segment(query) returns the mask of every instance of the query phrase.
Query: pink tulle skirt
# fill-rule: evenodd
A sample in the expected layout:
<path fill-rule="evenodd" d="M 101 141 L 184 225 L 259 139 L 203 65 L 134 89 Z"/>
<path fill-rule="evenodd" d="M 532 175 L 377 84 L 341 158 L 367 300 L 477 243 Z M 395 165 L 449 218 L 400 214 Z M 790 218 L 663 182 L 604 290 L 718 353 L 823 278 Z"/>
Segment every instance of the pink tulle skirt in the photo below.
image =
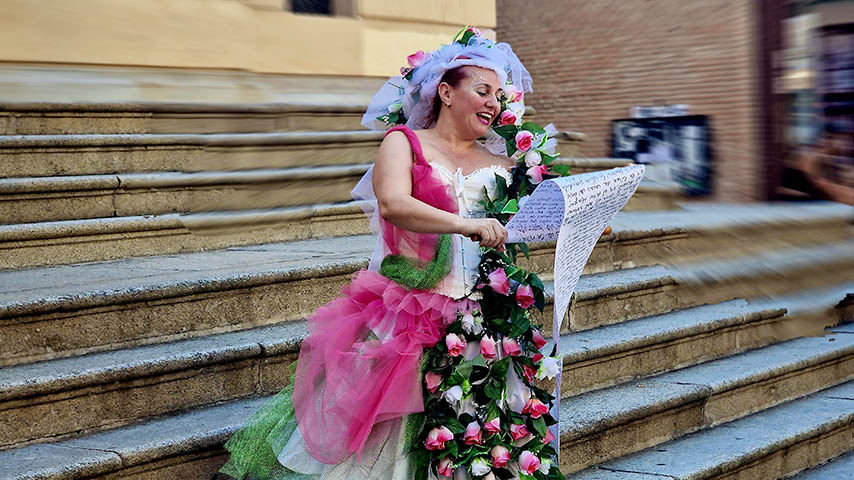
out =
<path fill-rule="evenodd" d="M 320 308 L 308 318 L 309 335 L 302 345 L 294 383 L 293 404 L 299 426 L 309 454 L 322 463 L 335 464 L 362 451 L 374 425 L 384 421 L 397 419 L 423 410 L 419 368 L 423 350 L 434 345 L 443 337 L 445 326 L 455 320 L 457 311 L 470 306 L 468 300 L 458 302 L 444 295 L 426 291 L 408 290 L 376 272 L 360 271 L 343 291 L 344 295 Z"/>

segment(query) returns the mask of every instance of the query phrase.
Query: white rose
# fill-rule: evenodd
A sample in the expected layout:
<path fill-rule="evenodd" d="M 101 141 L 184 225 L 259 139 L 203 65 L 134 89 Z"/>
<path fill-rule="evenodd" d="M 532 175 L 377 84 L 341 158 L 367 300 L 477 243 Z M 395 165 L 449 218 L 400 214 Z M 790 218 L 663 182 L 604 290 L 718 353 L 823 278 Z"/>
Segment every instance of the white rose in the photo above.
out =
<path fill-rule="evenodd" d="M 546 459 L 542 459 L 541 462 L 539 469 L 539 472 L 545 475 L 547 475 L 549 471 L 551 464 L 550 460 Z"/>
<path fill-rule="evenodd" d="M 522 123 L 522 118 L 524 114 L 526 109 L 523 103 L 519 102 L 510 103 L 507 107 L 516 117 L 516 124 L 519 125 Z"/>
<path fill-rule="evenodd" d="M 536 166 L 540 164 L 542 160 L 540 153 L 535 150 L 531 150 L 525 154 L 525 163 L 528 168 Z"/>
<path fill-rule="evenodd" d="M 442 396 L 444 399 L 450 403 L 454 403 L 460 401 L 462 398 L 464 393 L 462 387 L 458 385 L 452 387 L 443 393 Z"/>
<path fill-rule="evenodd" d="M 482 457 L 478 457 L 474 459 L 471 465 L 471 473 L 476 476 L 482 476 L 487 474 L 491 472 L 491 468 L 488 462 Z"/>
<path fill-rule="evenodd" d="M 561 371 L 561 367 L 562 363 L 561 359 L 554 357 L 547 357 L 543 359 L 539 369 L 537 373 L 537 378 L 541 380 L 547 377 L 550 379 L 554 378 Z"/>

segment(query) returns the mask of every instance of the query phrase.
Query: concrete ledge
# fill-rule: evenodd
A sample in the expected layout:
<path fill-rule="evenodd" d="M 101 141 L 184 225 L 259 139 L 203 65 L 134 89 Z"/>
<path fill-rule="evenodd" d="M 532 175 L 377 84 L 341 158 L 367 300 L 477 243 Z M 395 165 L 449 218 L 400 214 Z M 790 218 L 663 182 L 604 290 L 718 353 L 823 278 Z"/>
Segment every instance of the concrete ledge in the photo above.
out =
<path fill-rule="evenodd" d="M 693 431 L 736 419 L 854 378 L 854 338 L 847 335 L 830 334 L 824 337 L 800 338 L 713 361 L 561 400 L 561 469 L 568 473 L 575 472 L 594 464 L 658 444 Z M 854 417 L 854 401 L 847 414 Z M 645 470 L 619 468 L 636 472 Z"/>
<path fill-rule="evenodd" d="M 624 479 L 623 472 L 632 472 L 653 477 L 690 479 L 727 478 L 742 480 L 765 478 L 782 478 L 835 457 L 854 448 L 854 382 L 849 382 L 726 424 L 722 426 L 709 429 L 620 458 L 609 461 L 571 477 L 573 480 Z"/>
<path fill-rule="evenodd" d="M 852 451 L 830 460 L 826 463 L 809 469 L 789 478 L 793 480 L 835 480 L 842 479 L 854 472 L 854 449 Z"/>

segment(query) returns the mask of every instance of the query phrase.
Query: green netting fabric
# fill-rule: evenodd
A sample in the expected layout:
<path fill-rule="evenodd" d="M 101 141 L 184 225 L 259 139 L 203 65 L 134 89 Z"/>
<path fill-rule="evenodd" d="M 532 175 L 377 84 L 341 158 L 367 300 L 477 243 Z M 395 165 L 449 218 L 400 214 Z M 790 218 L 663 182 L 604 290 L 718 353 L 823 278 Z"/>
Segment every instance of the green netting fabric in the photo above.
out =
<path fill-rule="evenodd" d="M 390 255 L 385 257 L 381 264 L 379 273 L 405 287 L 420 290 L 428 290 L 434 287 L 450 272 L 451 264 L 451 252 L 452 240 L 450 234 L 443 234 L 438 237 L 436 249 L 433 259 L 423 268 L 419 267 L 414 260 L 400 255 Z"/>
<path fill-rule="evenodd" d="M 297 427 L 293 406 L 291 400 L 293 389 L 293 379 L 296 363 L 290 366 L 291 383 L 254 414 L 245 425 L 226 442 L 225 447 L 231 454 L 227 463 L 219 471 L 238 480 L 315 480 L 318 476 L 296 473 L 282 466 L 277 459 L 277 452 L 281 452 Z"/>

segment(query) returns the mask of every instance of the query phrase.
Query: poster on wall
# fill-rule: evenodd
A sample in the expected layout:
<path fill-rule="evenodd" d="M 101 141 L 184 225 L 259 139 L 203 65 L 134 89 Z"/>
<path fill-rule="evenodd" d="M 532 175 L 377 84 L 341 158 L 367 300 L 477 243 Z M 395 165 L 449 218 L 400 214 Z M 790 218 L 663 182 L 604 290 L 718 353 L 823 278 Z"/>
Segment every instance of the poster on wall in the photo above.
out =
<path fill-rule="evenodd" d="M 647 165 L 646 178 L 661 184 L 680 188 L 683 193 L 690 196 L 705 196 L 711 194 L 711 161 L 710 134 L 708 117 L 704 115 L 685 115 L 661 117 L 620 119 L 612 121 L 612 156 L 619 158 L 629 158 L 640 164 Z"/>

